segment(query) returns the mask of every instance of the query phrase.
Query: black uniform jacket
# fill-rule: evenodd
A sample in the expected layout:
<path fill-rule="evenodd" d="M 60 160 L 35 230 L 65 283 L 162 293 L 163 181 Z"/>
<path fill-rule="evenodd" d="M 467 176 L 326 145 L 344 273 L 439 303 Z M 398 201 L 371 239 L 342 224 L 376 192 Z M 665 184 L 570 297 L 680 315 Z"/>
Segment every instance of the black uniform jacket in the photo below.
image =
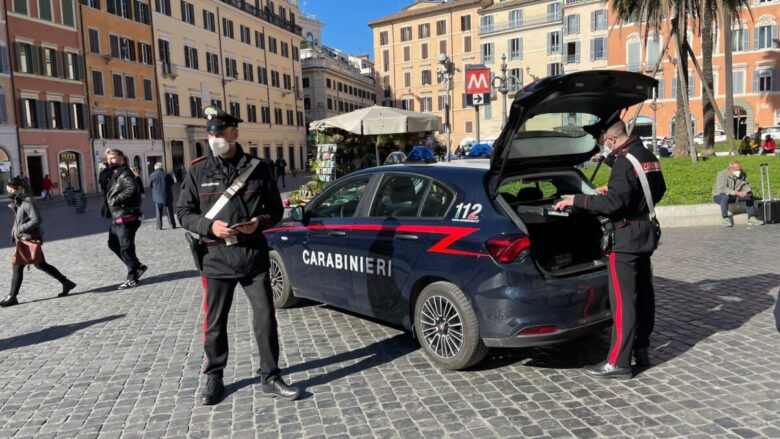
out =
<path fill-rule="evenodd" d="M 645 148 L 639 138 L 631 137 L 623 148 L 618 148 L 608 183 L 608 193 L 601 195 L 591 195 L 579 194 L 574 197 L 574 206 L 607 216 L 613 221 L 615 228 L 615 240 L 612 250 L 616 252 L 633 253 L 643 253 L 652 252 L 655 248 L 655 226 L 645 218 L 649 211 L 642 187 L 632 164 L 625 156 L 629 152 L 641 163 L 647 177 L 654 204 L 660 201 L 667 189 L 658 160 L 652 152 Z"/>
<path fill-rule="evenodd" d="M 107 202 L 111 215 L 115 219 L 128 215 L 140 216 L 141 212 L 140 208 L 141 204 L 141 195 L 136 181 L 136 177 L 127 166 L 120 166 L 114 173 L 109 182 L 106 197 Z"/>
<path fill-rule="evenodd" d="M 236 146 L 239 159 L 234 166 L 212 154 L 194 160 L 183 182 L 177 206 L 177 215 L 181 224 L 185 229 L 198 234 L 203 238 L 217 242 L 206 246 L 203 262 L 203 275 L 212 278 L 235 279 L 266 272 L 269 264 L 267 242 L 262 231 L 276 225 L 282 218 L 283 208 L 280 194 L 268 168 L 263 161 L 259 163 L 242 188 L 213 219 L 224 221 L 229 225 L 249 220 L 254 217 L 258 217 L 259 225 L 255 232 L 249 235 L 241 234 L 237 235 L 238 243 L 227 247 L 223 241 L 211 234 L 211 221 L 204 216 L 233 182 L 250 164 L 252 157 L 244 153 L 239 146 Z"/>

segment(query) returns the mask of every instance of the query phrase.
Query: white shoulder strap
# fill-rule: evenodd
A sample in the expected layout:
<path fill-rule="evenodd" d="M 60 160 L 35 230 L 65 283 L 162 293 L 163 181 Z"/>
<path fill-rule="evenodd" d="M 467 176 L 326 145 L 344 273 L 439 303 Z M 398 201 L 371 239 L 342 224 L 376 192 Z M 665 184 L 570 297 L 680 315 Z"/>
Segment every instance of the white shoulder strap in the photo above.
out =
<path fill-rule="evenodd" d="M 229 201 L 244 185 L 246 181 L 260 162 L 257 158 L 253 158 L 250 163 L 250 166 L 236 178 L 232 184 L 227 188 L 223 194 L 205 215 L 206 218 L 212 220 L 220 212 Z"/>
<path fill-rule="evenodd" d="M 654 204 L 648 180 L 647 179 L 646 174 L 639 161 L 636 157 L 629 153 L 625 156 L 632 164 L 636 172 L 638 178 L 643 189 L 644 194 L 648 206 L 650 218 L 655 220 L 656 214 L 655 216 Z"/>

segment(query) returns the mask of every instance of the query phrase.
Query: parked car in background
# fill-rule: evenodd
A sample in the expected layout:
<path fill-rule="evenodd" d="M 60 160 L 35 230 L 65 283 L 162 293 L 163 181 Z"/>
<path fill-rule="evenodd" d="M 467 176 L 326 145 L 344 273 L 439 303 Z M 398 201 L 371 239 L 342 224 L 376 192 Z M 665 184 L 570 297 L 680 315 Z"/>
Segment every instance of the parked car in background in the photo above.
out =
<path fill-rule="evenodd" d="M 725 132 L 721 130 L 716 130 L 714 142 L 716 143 L 723 142 L 727 141 L 727 137 Z M 698 145 L 702 145 L 704 143 L 703 138 L 703 132 L 699 132 L 694 138 L 694 143 Z"/>

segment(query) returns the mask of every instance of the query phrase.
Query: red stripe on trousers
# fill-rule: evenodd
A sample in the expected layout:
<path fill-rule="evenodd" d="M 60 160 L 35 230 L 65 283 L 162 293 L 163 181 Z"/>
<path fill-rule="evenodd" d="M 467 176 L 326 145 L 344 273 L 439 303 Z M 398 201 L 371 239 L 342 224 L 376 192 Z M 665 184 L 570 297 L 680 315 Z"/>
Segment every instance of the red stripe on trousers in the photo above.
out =
<path fill-rule="evenodd" d="M 621 291 L 616 271 L 615 254 L 613 251 L 610 255 L 610 271 L 615 292 L 615 301 L 616 299 L 614 322 L 616 333 L 616 342 L 612 347 L 609 357 L 609 364 L 616 365 L 617 358 L 619 354 L 622 343 L 623 334 L 622 319 L 622 302 Z"/>
<path fill-rule="evenodd" d="M 207 299 L 208 295 L 207 284 L 207 279 L 205 276 L 201 276 L 202 283 L 204 290 L 204 296 L 203 307 L 204 311 L 203 332 L 203 341 L 205 345 L 206 339 L 206 334 L 208 325 L 207 321 L 208 311 L 208 304 Z"/>

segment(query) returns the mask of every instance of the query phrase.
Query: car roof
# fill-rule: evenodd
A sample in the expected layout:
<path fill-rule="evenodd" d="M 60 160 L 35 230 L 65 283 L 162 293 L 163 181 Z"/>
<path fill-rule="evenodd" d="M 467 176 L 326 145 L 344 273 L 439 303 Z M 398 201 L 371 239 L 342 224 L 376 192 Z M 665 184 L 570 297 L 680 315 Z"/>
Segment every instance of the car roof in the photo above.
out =
<path fill-rule="evenodd" d="M 354 172 L 352 175 L 380 172 L 412 172 L 437 177 L 444 178 L 469 175 L 481 178 L 490 168 L 490 163 L 489 159 L 461 159 L 448 162 L 422 163 L 410 163 L 387 165 L 380 167 L 374 167 Z"/>

